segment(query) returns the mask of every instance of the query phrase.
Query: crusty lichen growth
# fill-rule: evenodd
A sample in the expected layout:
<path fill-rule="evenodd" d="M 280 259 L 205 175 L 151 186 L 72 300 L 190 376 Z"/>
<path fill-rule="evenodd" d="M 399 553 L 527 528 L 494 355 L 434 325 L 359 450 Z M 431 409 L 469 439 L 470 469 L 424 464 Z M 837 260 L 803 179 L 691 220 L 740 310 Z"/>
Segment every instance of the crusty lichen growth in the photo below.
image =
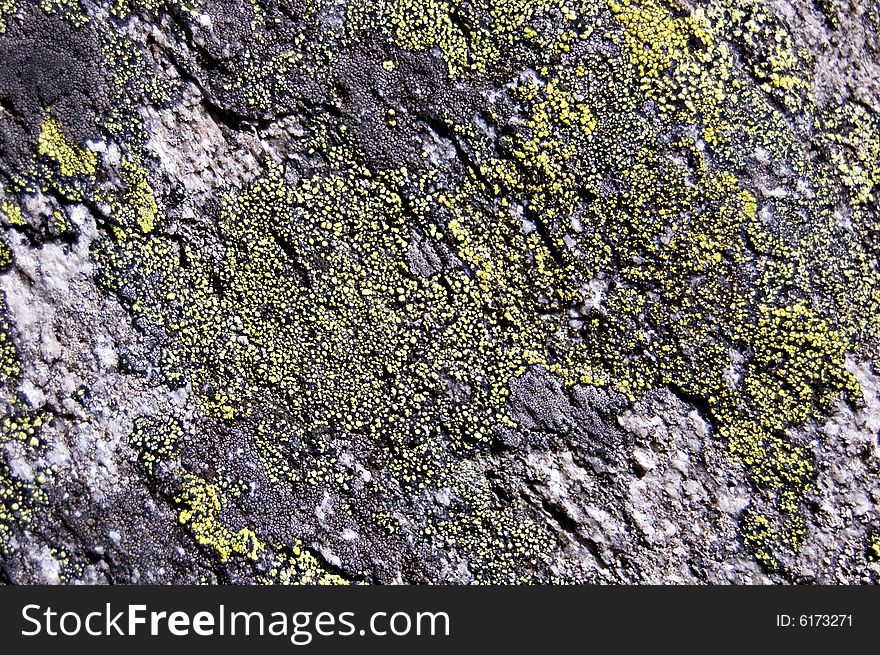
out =
<path fill-rule="evenodd" d="M 880 561 L 880 531 L 873 531 L 870 537 L 868 545 L 868 557 L 869 561 L 874 562 Z"/>
<path fill-rule="evenodd" d="M 5 384 L 15 379 L 20 374 L 21 370 L 17 352 L 12 337 L 12 333 L 11 326 L 7 318 L 8 311 L 5 294 L 0 291 L 0 383 Z"/>
<path fill-rule="evenodd" d="M 74 25 L 81 26 L 87 23 L 89 19 L 78 0 L 40 0 L 34 4 L 47 14 L 60 14 Z M 6 31 L 8 18 L 15 15 L 20 8 L 20 0 L 0 0 L 0 35 Z"/>
<path fill-rule="evenodd" d="M 158 421 L 149 417 L 142 417 L 135 421 L 133 431 L 128 442 L 136 452 L 139 464 L 143 466 L 148 476 L 156 475 L 156 467 L 176 461 L 179 454 L 180 441 L 183 435 L 182 427 L 178 421 L 172 419 Z"/>
<path fill-rule="evenodd" d="M 0 205 L 0 211 L 2 214 L 6 225 L 13 227 L 21 227 L 26 225 L 21 208 L 13 202 L 5 200 Z"/>
<path fill-rule="evenodd" d="M 51 115 L 47 115 L 42 122 L 37 151 L 57 164 L 59 173 L 64 177 L 73 177 L 79 175 L 93 175 L 96 169 L 97 159 L 95 153 L 82 149 L 71 143 L 63 133 L 61 126 Z"/>
<path fill-rule="evenodd" d="M 59 14 L 74 25 L 80 27 L 89 22 L 89 17 L 79 0 L 39 0 L 38 4 L 41 9 L 48 14 Z"/>
<path fill-rule="evenodd" d="M 834 0 L 816 0 L 817 7 L 821 10 L 832 29 L 837 30 L 840 26 L 840 15 Z"/>
<path fill-rule="evenodd" d="M 774 552 L 776 546 L 775 542 L 777 535 L 771 525 L 771 521 L 762 513 L 750 509 L 745 512 L 742 522 L 742 532 L 744 543 L 751 551 L 758 562 L 770 569 L 776 569 L 780 566 Z"/>
<path fill-rule="evenodd" d="M 187 529 L 197 543 L 224 564 L 235 558 L 251 564 L 261 563 L 259 572 L 255 572 L 256 579 L 265 584 L 347 584 L 347 580 L 329 570 L 324 562 L 297 540 L 289 545 L 271 546 L 250 527 L 235 529 L 228 527 L 223 511 L 226 499 L 236 497 L 241 491 L 224 483 L 211 483 L 182 467 L 180 456 L 184 434 L 182 425 L 177 419 L 169 418 L 158 419 L 146 416 L 135 420 L 129 442 L 148 480 L 154 482 L 170 499 L 176 508 L 179 523 Z"/>
<path fill-rule="evenodd" d="M 245 528 L 235 531 L 228 529 L 218 520 L 221 509 L 220 497 L 215 486 L 187 472 L 183 479 L 181 488 L 174 500 L 181 508 L 178 515 L 179 521 L 190 529 L 198 543 L 215 551 L 221 562 L 225 562 L 234 554 L 256 561 L 264 547 L 252 530 Z"/>
<path fill-rule="evenodd" d="M 154 12 L 159 9 L 161 4 L 160 0 L 113 0 L 110 4 L 110 12 L 115 18 L 125 19 L 134 12 L 141 11 Z"/>
<path fill-rule="evenodd" d="M 880 185 L 880 120 L 861 104 L 846 103 L 835 108 L 819 121 L 823 134 L 823 139 L 831 152 L 832 162 L 836 168 L 842 182 L 858 204 L 876 203 L 875 189 Z"/>
<path fill-rule="evenodd" d="M 240 197 L 228 197 L 220 228 L 227 252 L 218 276 L 227 292 L 218 298 L 198 252 L 185 252 L 192 266 L 182 275 L 166 238 L 128 231 L 104 258 L 110 287 L 133 283 L 141 289 L 133 313 L 178 335 L 163 353 L 168 382 L 215 390 L 201 397 L 205 411 L 227 420 L 258 416 L 281 397 L 291 415 L 310 417 L 296 431 L 326 429 L 385 438 L 390 474 L 418 490 L 448 477 L 440 453 L 490 441 L 494 426 L 505 423 L 506 380 L 539 363 L 571 383 L 610 384 L 632 397 L 663 385 L 704 400 L 734 456 L 748 466 L 756 485 L 776 490 L 776 508 L 786 525 L 772 542 L 796 546 L 803 535 L 798 513 L 812 475 L 811 455 L 785 437 L 786 430 L 827 409 L 841 391 L 856 400 L 859 388 L 844 367 L 845 337 L 877 306 L 874 292 L 859 312 L 849 299 L 861 288 L 841 285 L 826 291 L 834 304 L 819 307 L 776 290 L 793 286 L 808 295 L 817 293 L 814 283 L 777 262 L 818 261 L 866 284 L 875 274 L 853 240 L 843 261 L 834 253 L 835 225 L 814 221 L 803 237 L 794 219 L 804 210 L 823 216 L 822 199 L 775 205 L 788 239 L 768 233 L 755 196 L 733 172 L 751 154 L 746 143 L 790 144 L 791 133 L 762 94 L 781 88 L 787 104 L 805 109 L 809 86 L 792 55 L 790 38 L 754 8 L 750 17 L 735 9 L 676 14 L 664 2 L 622 0 L 603 7 L 588 3 L 564 10 L 548 4 L 523 3 L 517 12 L 454 8 L 443 3 L 390 4 L 386 8 L 396 44 L 413 50 L 439 46 L 453 75 L 485 72 L 507 47 L 537 38 L 522 21 L 531 15 L 559 12 L 574 24 L 586 15 L 610 15 L 621 28 L 611 37 L 626 46 L 609 67 L 587 49 L 557 48 L 564 58 L 512 83 L 507 98 L 523 109 L 502 154 L 486 153 L 458 188 L 410 199 L 408 212 L 424 233 L 449 240 L 467 267 L 424 280 L 401 267 L 407 242 L 399 188 L 410 185 L 408 171 L 372 171 L 353 165 L 341 149 L 340 171 L 290 187 L 276 167 Z M 778 50 L 761 69 L 739 72 L 726 39 L 728 29 L 754 34 L 776 28 Z M 597 276 L 615 276 L 602 311 L 579 311 L 582 285 Z M 638 118 L 644 100 L 653 101 L 662 124 L 696 124 L 702 136 L 669 140 L 663 129 Z M 302 477 L 311 484 L 338 483 L 329 458 L 306 467 Z M 275 447 L 259 438 L 271 477 L 293 481 Z M 466 403 L 446 401 L 446 378 L 471 389 Z M 802 158 L 793 162 L 831 194 L 831 181 Z M 494 35 L 458 30 L 459 11 L 478 12 L 468 19 Z M 744 369 L 731 383 L 732 350 L 747 354 Z M 608 175 L 617 175 L 626 190 L 610 194 L 601 188 Z M 847 187 L 864 191 L 867 179 L 858 167 Z M 478 144 L 480 136 L 451 120 L 450 128 Z M 353 4 L 348 19 L 355 28 L 368 18 Z M 117 216 L 139 205 L 132 196 L 118 201 Z M 426 210 L 442 206 L 450 217 L 437 224 Z M 519 212 L 542 229 L 524 233 Z M 482 523 L 492 516 L 475 503 L 472 510 Z M 543 36 L 567 44 L 564 31 Z M 437 526 L 450 536 L 455 522 Z"/>
<path fill-rule="evenodd" d="M 133 230 L 146 235 L 154 229 L 158 216 L 158 206 L 152 189 L 149 184 L 145 167 L 124 157 L 120 162 L 119 171 L 121 190 L 102 190 L 98 196 L 111 206 L 114 234 L 118 240 L 124 241 L 128 233 Z"/>
<path fill-rule="evenodd" d="M 262 582 L 268 584 L 308 584 L 331 585 L 348 584 L 342 577 L 327 570 L 326 566 L 312 553 L 303 549 L 301 542 L 297 541 L 288 548 L 282 547 L 270 552 L 265 542 L 260 539 L 252 529 L 246 527 L 236 530 L 226 527 L 220 518 L 222 506 L 219 492 L 215 486 L 190 473 L 184 473 L 181 488 L 174 500 L 180 507 L 178 518 L 192 533 L 199 544 L 215 552 L 220 561 L 225 563 L 232 557 L 237 556 L 256 563 L 263 556 L 271 562 L 267 574 L 260 576 Z"/>
<path fill-rule="evenodd" d="M 68 199 L 101 203 L 113 236 L 94 245 L 102 283 L 117 293 L 140 329 L 162 335 L 160 365 L 168 386 L 190 388 L 205 416 L 244 433 L 257 450 L 267 481 L 281 489 L 350 491 L 352 475 L 339 458 L 339 443 L 357 443 L 382 473 L 363 492 L 374 500 L 386 486 L 412 497 L 451 488 L 456 500 L 435 517 L 373 512 L 376 525 L 387 534 L 418 523 L 420 541 L 458 551 L 478 582 L 506 583 L 545 578 L 557 541 L 524 500 L 499 500 L 472 459 L 516 425 L 508 411 L 510 380 L 539 365 L 567 384 L 609 387 L 633 399 L 664 386 L 698 404 L 759 492 L 741 522 L 743 542 L 763 565 L 773 570 L 805 537 L 804 511 L 814 477 L 813 451 L 790 435 L 842 399 L 858 403 L 861 391 L 844 364 L 847 353 L 875 356 L 880 332 L 880 282 L 870 236 L 879 229 L 875 204 L 880 146 L 877 117 L 860 105 L 818 108 L 812 97 L 811 60 L 787 27 L 756 3 L 718 0 L 690 11 L 668 0 L 512 0 L 463 4 L 436 0 L 358 1 L 347 4 L 343 25 L 319 40 L 298 32 L 284 48 L 265 29 L 269 8 L 258 2 L 240 9 L 254 38 L 243 41 L 239 74 L 217 82 L 215 90 L 252 120 L 288 112 L 301 101 L 297 90 L 332 72 L 337 42 L 353 48 L 368 34 L 384 43 L 376 75 L 397 74 L 394 52 L 438 50 L 452 88 L 474 85 L 478 118 L 441 105 L 430 128 L 459 145 L 460 174 L 452 175 L 424 152 L 424 163 L 374 164 L 348 128 L 349 115 L 318 102 L 311 107 L 296 154 L 322 162 L 315 168 L 269 163 L 246 188 L 218 188 L 200 237 L 218 244 L 203 250 L 174 230 L 158 191 L 162 173 L 144 156 L 145 131 L 133 108 L 170 101 L 173 88 L 121 34 L 102 40 L 102 55 L 113 66 L 114 104 L 100 128 L 121 145 L 117 161 L 71 143 L 49 112 L 41 127 L 36 182 Z M 168 472 L 181 523 L 222 563 L 274 558 L 268 579 L 336 582 L 322 561 L 303 547 L 269 544 L 250 526 L 229 527 L 223 511 L 242 479 L 207 480 L 181 467 L 187 447 L 177 423 L 138 422 L 131 442 L 150 477 Z M 425 275 L 409 269 L 407 255 L 414 237 L 448 248 L 457 263 Z M 399 131 L 414 111 L 387 106 L 381 129 Z M 152 3 L 116 2 L 113 13 L 122 19 L 135 9 L 154 10 Z M 327 3 L 311 2 L 305 19 L 320 22 Z M 766 174 L 768 188 L 749 174 L 758 167 Z M 588 295 L 595 282 L 605 289 L 599 301 Z M 818 158 L 802 144 L 811 142 L 827 156 Z"/>
<path fill-rule="evenodd" d="M 43 445 L 39 436 L 45 420 L 43 412 L 33 410 L 13 394 L 12 390 L 21 373 L 21 366 L 12 336 L 11 326 L 7 318 L 8 309 L 5 294 L 0 291 L 0 409 L 0 452 L 3 456 L 0 460 L 0 555 L 9 554 L 10 540 L 15 531 L 30 526 L 34 520 L 36 509 L 48 500 L 44 487 L 52 472 L 51 467 L 39 462 Z M 12 444 L 26 457 L 28 471 L 23 472 L 21 465 L 13 466 L 10 461 L 7 446 Z"/>
<path fill-rule="evenodd" d="M 263 584 L 296 585 L 311 585 L 334 586 L 350 584 L 345 578 L 328 570 L 327 566 L 312 553 L 304 548 L 302 543 L 298 540 L 289 547 L 276 548 L 272 558 L 272 563 L 267 574 L 258 577 L 258 581 Z"/>
<path fill-rule="evenodd" d="M 485 479 L 466 468 L 448 471 L 446 477 L 451 483 L 453 492 L 462 500 L 453 507 L 448 519 L 439 522 L 436 528 L 446 547 L 463 555 L 476 579 L 489 584 L 526 584 L 535 582 L 534 574 L 524 563 L 540 568 L 548 565 L 555 545 L 553 536 L 544 523 L 521 515 L 515 506 L 496 508 L 489 485 Z M 474 489 L 475 480 L 479 481 Z"/>
<path fill-rule="evenodd" d="M 147 137 L 138 108 L 143 105 L 162 106 L 168 104 L 175 95 L 180 85 L 179 79 L 167 77 L 154 69 L 142 49 L 134 47 L 130 39 L 113 29 L 101 33 L 100 53 L 103 66 L 107 72 L 111 83 L 108 90 L 110 97 L 109 107 L 101 122 L 101 129 L 126 146 L 129 151 L 140 155 Z M 139 165 L 140 159 L 133 154 L 129 159 L 132 166 Z"/>
<path fill-rule="evenodd" d="M 5 235 L 0 234 L 0 272 L 1 272 L 9 268 L 13 262 L 13 253 L 11 248 Z"/>
<path fill-rule="evenodd" d="M 3 34 L 7 28 L 7 21 L 8 17 L 15 13 L 18 8 L 18 0 L 0 0 L 0 34 Z"/>
<path fill-rule="evenodd" d="M 36 151 L 39 156 L 31 170 L 22 172 L 22 178 L 16 185 L 26 192 L 34 187 L 70 202 L 82 201 L 85 189 L 91 189 L 94 182 L 98 161 L 97 154 L 82 146 L 73 142 L 65 135 L 61 125 L 52 115 L 50 111 L 46 111 L 41 123 Z"/>

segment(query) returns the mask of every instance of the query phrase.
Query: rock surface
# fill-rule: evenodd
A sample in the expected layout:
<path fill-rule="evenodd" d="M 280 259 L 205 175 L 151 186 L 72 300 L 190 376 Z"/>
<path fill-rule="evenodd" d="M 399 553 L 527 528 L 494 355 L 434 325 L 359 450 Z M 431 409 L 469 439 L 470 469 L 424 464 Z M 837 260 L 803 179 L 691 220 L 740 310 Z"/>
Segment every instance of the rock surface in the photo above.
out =
<path fill-rule="evenodd" d="M 392 0 L 191 0 L 0 0 L 0 581 L 11 583 L 876 583 L 880 577 L 880 267 L 880 7 L 876 2 L 687 0 Z"/>

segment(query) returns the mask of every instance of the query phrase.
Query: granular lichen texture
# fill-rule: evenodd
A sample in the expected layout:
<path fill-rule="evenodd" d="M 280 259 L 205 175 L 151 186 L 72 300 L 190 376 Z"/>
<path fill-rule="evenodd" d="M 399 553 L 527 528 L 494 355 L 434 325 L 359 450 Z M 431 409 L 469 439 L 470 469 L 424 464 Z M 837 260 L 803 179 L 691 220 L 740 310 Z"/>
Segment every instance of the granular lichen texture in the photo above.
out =
<path fill-rule="evenodd" d="M 110 0 L 0 0 L 0 582 L 348 584 L 393 583 L 877 583 L 880 524 L 880 5 L 874 0 L 342 0 Z"/>

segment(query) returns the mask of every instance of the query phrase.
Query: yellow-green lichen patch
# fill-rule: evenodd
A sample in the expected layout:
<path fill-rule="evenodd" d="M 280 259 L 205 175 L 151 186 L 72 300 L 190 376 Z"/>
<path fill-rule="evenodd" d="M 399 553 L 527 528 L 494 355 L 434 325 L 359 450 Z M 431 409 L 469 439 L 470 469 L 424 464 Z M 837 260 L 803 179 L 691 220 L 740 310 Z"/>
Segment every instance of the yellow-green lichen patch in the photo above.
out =
<path fill-rule="evenodd" d="M 285 432 L 303 435 L 323 429 L 366 435 L 387 449 L 382 458 L 399 483 L 421 490 L 439 473 L 446 449 L 467 449 L 490 439 L 492 423 L 504 419 L 500 411 L 507 394 L 506 381 L 525 366 L 520 348 L 507 352 L 492 343 L 500 308 L 483 309 L 496 301 L 490 284 L 484 291 L 461 271 L 449 273 L 445 280 L 425 280 L 410 273 L 405 263 L 407 235 L 400 225 L 401 201 L 395 190 L 401 174 L 372 177 L 332 176 L 289 187 L 278 170 L 273 170 L 239 198 L 229 197 L 220 228 L 227 248 L 215 283 L 199 252 L 186 250 L 187 270 L 176 269 L 171 247 L 161 233 L 134 233 L 101 253 L 109 285 L 133 284 L 138 293 L 131 312 L 175 335 L 164 350 L 165 374 L 172 380 L 191 382 L 205 410 L 220 419 L 235 420 L 263 415 L 282 400 L 291 425 L 263 429 L 254 436 L 269 478 L 280 484 L 347 485 L 346 478 L 334 465 L 334 455 L 314 441 L 311 459 L 293 468 L 281 449 Z M 445 388 L 452 383 L 469 386 L 471 399 L 465 405 L 451 402 Z M 218 283 L 224 291 L 221 297 L 213 289 Z M 510 235 L 520 230 L 511 220 Z M 203 540 L 211 543 L 217 535 L 210 533 Z M 516 331 L 509 325 L 504 331 L 512 337 Z"/>
<path fill-rule="evenodd" d="M 15 190 L 24 193 L 31 192 L 38 189 L 64 200 L 74 202 L 81 201 L 84 197 L 84 190 L 90 189 L 95 180 L 94 176 L 98 165 L 98 158 L 96 153 L 73 142 L 66 136 L 60 124 L 50 111 L 46 111 L 42 119 L 36 150 L 38 157 L 30 169 L 22 171 Z"/>
<path fill-rule="evenodd" d="M 847 103 L 835 108 L 819 121 L 819 125 L 822 130 L 822 139 L 830 151 L 833 164 L 840 179 L 853 196 L 856 203 L 863 204 L 875 202 L 875 190 L 880 184 L 880 121 L 863 106 L 853 103 Z"/>
<path fill-rule="evenodd" d="M 6 225 L 13 227 L 22 227 L 26 225 L 26 223 L 23 217 L 21 208 L 16 203 L 6 200 L 4 200 L 0 205 L 0 211 L 2 211 Z"/>
<path fill-rule="evenodd" d="M 103 195 L 111 207 L 114 229 L 117 239 L 124 240 L 128 234 L 135 230 L 141 233 L 146 234 L 153 230 L 156 224 L 159 211 L 153 191 L 148 181 L 145 168 L 124 157 L 120 163 L 120 181 L 122 185 L 122 191 L 118 193 L 103 191 Z"/>
<path fill-rule="evenodd" d="M 18 0 L 0 0 L 0 34 L 3 34 L 7 28 L 7 22 L 8 17 L 14 14 L 18 9 Z"/>
<path fill-rule="evenodd" d="M 221 508 L 220 496 L 215 486 L 190 473 L 186 473 L 182 481 L 181 488 L 174 500 L 180 507 L 177 519 L 192 532 L 197 543 L 215 552 L 221 562 L 227 562 L 231 556 L 236 555 L 255 561 L 265 547 L 252 530 L 245 528 L 235 531 L 224 526 L 219 519 Z"/>
<path fill-rule="evenodd" d="M 789 425 L 801 424 L 815 412 L 828 410 L 840 391 L 845 391 L 853 403 L 861 396 L 857 380 L 845 369 L 845 345 L 836 332 L 807 305 L 800 303 L 792 306 L 775 308 L 759 305 L 755 334 L 749 341 L 754 344 L 754 354 L 743 381 L 743 389 L 767 429 L 780 431 Z"/>
<path fill-rule="evenodd" d="M 263 541 L 249 527 L 233 530 L 225 526 L 221 519 L 221 497 L 217 487 L 190 473 L 185 473 L 180 488 L 174 500 L 180 507 L 178 519 L 193 535 L 197 543 L 213 552 L 222 563 L 227 563 L 232 556 L 255 562 L 262 558 L 268 559 L 270 563 L 266 574 L 257 577 L 262 584 L 301 584 L 338 585 L 349 584 L 345 579 L 328 570 L 327 566 L 298 541 L 288 547 L 272 548 Z"/>
<path fill-rule="evenodd" d="M 151 480 L 155 480 L 169 495 L 177 510 L 177 521 L 188 530 L 196 542 L 222 564 L 229 564 L 234 558 L 251 564 L 264 563 L 255 579 L 264 584 L 347 584 L 347 580 L 329 570 L 328 566 L 298 540 L 290 545 L 274 546 L 261 539 L 251 527 L 229 528 L 224 512 L 227 499 L 239 497 L 241 490 L 233 481 L 231 485 L 223 479 L 213 483 L 184 469 L 180 461 L 183 433 L 180 422 L 172 418 L 141 417 L 135 421 L 129 443 L 137 453 L 138 462 Z"/>
<path fill-rule="evenodd" d="M 0 554 L 9 555 L 9 541 L 15 530 L 27 527 L 33 523 L 37 509 L 48 501 L 44 486 L 52 473 L 51 469 L 27 464 L 28 474 L 22 474 L 20 465 L 15 471 L 6 458 L 0 462 Z M 33 410 L 19 401 L 3 397 L 3 414 L 0 418 L 0 449 L 5 449 L 10 442 L 31 462 L 35 461 L 43 446 L 39 436 L 44 420 L 43 413 Z M 4 340 L 0 345 L 6 345 Z"/>
<path fill-rule="evenodd" d="M 60 209 L 53 211 L 47 227 L 50 235 L 56 237 L 64 237 L 74 234 L 74 229 L 65 211 Z"/>
<path fill-rule="evenodd" d="M 117 18 L 124 19 L 133 13 L 140 11 L 153 12 L 159 9 L 161 4 L 160 0 L 113 0 L 110 4 L 109 9 L 111 14 Z"/>
<path fill-rule="evenodd" d="M 634 395 L 663 384 L 705 401 L 735 456 L 747 463 L 757 484 L 783 489 L 776 504 L 790 525 L 774 543 L 792 546 L 802 535 L 797 506 L 808 492 L 812 469 L 809 453 L 790 443 L 783 431 L 826 409 L 841 392 L 855 402 L 860 392 L 844 366 L 843 352 L 865 337 L 876 338 L 876 273 L 862 245 L 827 220 L 833 187 L 814 166 L 792 155 L 794 166 L 815 178 L 821 197 L 810 203 L 807 197 L 774 202 L 784 238 L 770 232 L 754 194 L 743 187 L 737 175 L 717 168 L 722 161 L 736 168 L 749 141 L 794 146 L 789 127 L 738 72 L 731 51 L 720 39 L 736 34 L 741 13 L 729 25 L 699 10 L 684 17 L 675 17 L 665 2 L 611 2 L 611 10 L 626 28 L 627 58 L 644 97 L 656 101 L 664 121 L 699 125 L 704 142 L 686 139 L 674 143 L 670 159 L 658 156 L 662 135 L 631 128 L 621 139 L 639 147 L 637 158 L 615 174 L 624 180 L 625 192 L 607 195 L 588 187 L 595 198 L 578 218 L 579 235 L 572 238 L 584 257 L 559 267 L 551 285 L 562 305 L 574 295 L 560 281 L 613 270 L 617 286 L 607 294 L 604 311 L 587 318 L 582 335 L 589 348 L 567 344 L 561 356 L 556 348 L 556 370 L 600 369 L 595 379 L 611 379 L 620 390 Z M 518 296 L 495 264 L 509 256 L 491 242 L 500 223 L 474 220 L 475 234 L 469 233 L 467 198 L 490 197 L 504 191 L 524 194 L 533 215 L 549 229 L 545 245 L 558 248 L 556 265 L 570 256 L 562 235 L 556 238 L 554 212 L 571 215 L 581 194 L 572 182 L 581 158 L 616 164 L 602 137 L 607 100 L 595 92 L 586 99 L 596 117 L 596 139 L 563 139 L 564 151 L 540 144 L 524 159 L 540 174 L 524 185 L 511 165 L 487 159 L 480 170 L 485 186 L 474 182 L 451 206 L 457 217 L 449 225 L 464 260 L 511 299 Z M 768 59 L 768 70 L 749 73 L 789 93 L 785 102 L 801 110 L 808 109 L 807 61 L 792 59 L 795 47 L 781 27 L 775 27 L 780 50 Z M 752 360 L 744 380 L 728 381 L 734 351 L 745 351 Z M 822 316 L 796 299 L 818 292 L 823 297 Z M 608 93 L 630 98 L 632 92 L 619 82 Z M 771 307 L 757 303 L 762 294 L 780 305 Z M 527 129 L 539 135 L 548 133 L 533 123 Z M 792 322 L 767 318 L 796 315 Z M 865 181 L 862 166 L 852 169 Z M 490 236 L 473 241 L 480 230 Z M 707 163 L 714 146 L 715 165 Z M 541 275 L 529 281 L 540 288 Z M 805 356 L 786 355 L 803 348 Z M 824 268 L 826 276 L 809 274 Z"/>
<path fill-rule="evenodd" d="M 97 155 L 70 142 L 63 132 L 60 124 L 48 113 L 41 124 L 37 153 L 46 157 L 57 165 L 60 175 L 67 178 L 86 175 L 93 175 L 96 169 L 97 161 Z"/>
<path fill-rule="evenodd" d="M 867 557 L 870 562 L 875 562 L 880 561 L 880 531 L 874 531 L 870 534 L 867 550 Z"/>
<path fill-rule="evenodd" d="M 346 585 L 350 583 L 339 575 L 328 570 L 327 566 L 308 550 L 307 551 L 299 540 L 290 546 L 277 548 L 273 554 L 273 562 L 266 575 L 260 576 L 259 581 L 263 584 L 296 585 Z"/>
<path fill-rule="evenodd" d="M 51 15 L 57 14 L 62 16 L 74 26 L 81 27 L 89 22 L 89 18 L 82 6 L 77 0 L 40 0 L 36 3 L 42 11 Z M 6 32 L 8 18 L 15 15 L 21 7 L 19 0 L 0 0 L 0 35 Z"/>
<path fill-rule="evenodd" d="M 149 475 L 153 475 L 156 467 L 176 460 L 179 454 L 180 441 L 183 433 L 180 424 L 176 420 L 168 419 L 160 421 L 147 416 L 136 420 L 129 442 L 137 453 L 138 461 Z"/>
<path fill-rule="evenodd" d="M 167 105 L 175 97 L 179 87 L 179 81 L 168 77 L 157 71 L 142 49 L 122 32 L 112 30 L 101 33 L 100 54 L 101 62 L 109 77 L 106 92 L 110 95 L 109 107 L 101 119 L 100 128 L 120 143 L 125 144 L 131 166 L 140 165 L 147 136 L 138 108 L 144 105 L 161 106 Z"/>
<path fill-rule="evenodd" d="M 640 80 L 640 86 L 646 97 L 656 101 L 661 115 L 667 120 L 688 123 L 700 123 L 704 125 L 704 138 L 711 143 L 722 140 L 729 126 L 722 118 L 722 104 L 735 95 L 739 84 L 734 77 L 732 57 L 728 47 L 713 34 L 710 23 L 701 7 L 681 17 L 672 16 L 670 5 L 659 0 L 610 0 L 608 4 L 615 17 L 625 25 L 625 41 L 631 61 Z"/>
<path fill-rule="evenodd" d="M 13 341 L 11 326 L 7 318 L 7 314 L 8 310 L 5 293 L 0 292 L 0 383 L 6 383 L 17 378 L 21 371 L 18 355 Z"/>
<path fill-rule="evenodd" d="M 165 375 L 174 383 L 192 382 L 207 413 L 227 421 L 262 416 L 277 404 L 291 417 L 291 434 L 320 430 L 361 435 L 381 443 L 389 475 L 411 489 L 422 490 L 450 475 L 443 461 L 491 441 L 494 429 L 510 420 L 503 413 L 508 379 L 539 363 L 569 383 L 610 384 L 632 397 L 663 385 L 704 402 L 734 456 L 748 465 L 755 483 L 777 491 L 777 508 L 793 526 L 812 473 L 809 454 L 790 443 L 784 433 L 828 406 L 838 393 L 858 394 L 843 365 L 847 331 L 828 316 L 836 307 L 813 308 L 777 290 L 796 288 L 807 295 L 815 288 L 797 266 L 779 267 L 778 262 L 807 262 L 811 255 L 838 269 L 831 246 L 835 227 L 800 232 L 799 212 L 777 203 L 787 238 L 769 235 L 756 196 L 733 171 L 742 164 L 738 145 L 749 140 L 772 109 L 737 69 L 720 25 L 701 12 L 679 18 L 663 2 L 611 3 L 626 46 L 610 66 L 589 52 L 565 54 L 575 60 L 515 78 L 504 95 L 520 112 L 502 148 L 478 159 L 457 187 L 403 198 L 401 189 L 413 187 L 408 170 L 369 171 L 338 145 L 327 153 L 338 169 L 291 186 L 275 166 L 243 194 L 226 197 L 219 227 L 225 255 L 214 273 L 199 253 L 171 243 L 163 234 L 134 234 L 103 255 L 109 286 L 135 285 L 134 315 L 175 335 L 164 347 Z M 263 433 L 256 437 L 268 475 L 279 484 L 345 485 L 329 455 L 292 471 L 277 445 Z M 426 278 L 415 277 L 404 264 L 412 226 L 433 237 L 446 238 L 465 267 Z M 639 116 L 645 101 L 655 102 L 662 122 L 700 126 L 700 137 L 672 137 Z M 582 310 L 582 287 L 599 275 L 614 278 L 601 309 Z M 417 21 L 411 48 L 422 49 L 443 38 Z M 734 352 L 745 353 L 745 374 L 731 383 Z M 450 121 L 450 130 L 477 143 L 479 137 L 470 127 Z M 190 266 L 181 273 L 172 255 L 181 247 Z M 418 9 L 446 15 L 453 9 L 438 5 Z M 453 403 L 449 385 L 468 390 Z M 796 142 L 779 127 L 780 143 Z M 742 110 L 742 102 L 754 102 L 754 115 Z M 865 261 L 852 275 L 864 278 Z M 427 189 L 430 174 L 415 184 Z"/>
<path fill-rule="evenodd" d="M 85 563 L 74 558 L 65 548 L 59 547 L 51 547 L 49 553 L 58 565 L 58 582 L 61 584 L 72 584 L 82 580 L 86 567 Z"/>
<path fill-rule="evenodd" d="M 725 36 L 748 53 L 747 69 L 763 91 L 779 99 L 793 112 L 800 112 L 812 108 L 812 75 L 813 61 L 806 48 L 797 42 L 789 27 L 759 2 L 716 3 L 707 12 L 713 22 L 723 26 Z"/>
<path fill-rule="evenodd" d="M 5 235 L 0 234 L 0 272 L 1 272 L 9 268 L 13 262 L 13 253 Z"/>
<path fill-rule="evenodd" d="M 2 444 L 11 441 L 17 441 L 31 448 L 37 448 L 40 444 L 39 433 L 44 421 L 44 415 L 40 412 L 36 412 L 20 402 L 12 402 L 7 408 L 8 412 L 2 421 Z"/>
<path fill-rule="evenodd" d="M 76 26 L 81 27 L 89 22 L 89 17 L 79 0 L 39 0 L 39 5 L 42 10 L 48 14 L 59 14 Z"/>
<path fill-rule="evenodd" d="M 770 520 L 763 514 L 752 510 L 747 510 L 742 521 L 742 533 L 744 542 L 759 562 L 770 570 L 777 569 L 779 565 L 774 553 L 774 547 L 775 533 L 772 528 Z"/>
<path fill-rule="evenodd" d="M 829 26 L 836 31 L 840 26 L 840 15 L 834 0 L 816 0 L 816 4 L 828 22 Z"/>
<path fill-rule="evenodd" d="M 363 29 L 377 30 L 405 50 L 430 50 L 436 47 L 441 52 L 451 75 L 458 77 L 465 73 L 488 73 L 503 60 L 504 51 L 517 43 L 530 42 L 533 47 L 562 52 L 570 50 L 571 43 L 590 33 L 589 16 L 596 13 L 597 2 L 567 2 L 563 0 L 506 0 L 490 2 L 457 3 L 444 0 L 396 0 L 392 2 L 377 2 L 369 0 L 360 0 L 347 4 L 348 25 L 356 32 Z M 539 23 L 551 29 L 536 30 L 531 26 Z"/>

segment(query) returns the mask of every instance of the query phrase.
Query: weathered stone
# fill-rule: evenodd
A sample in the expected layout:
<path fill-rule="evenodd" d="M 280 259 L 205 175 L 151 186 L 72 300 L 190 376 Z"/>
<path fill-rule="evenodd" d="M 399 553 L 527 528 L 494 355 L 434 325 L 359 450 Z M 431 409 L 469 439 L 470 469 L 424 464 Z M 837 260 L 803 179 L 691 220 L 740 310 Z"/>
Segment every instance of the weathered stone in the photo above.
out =
<path fill-rule="evenodd" d="M 880 11 L 869 3 L 711 0 L 518 0 L 453 3 L 442 0 L 60 1 L 0 0 L 0 581 L 16 583 L 374 583 L 876 583 L 880 574 L 880 380 L 880 270 Z"/>

